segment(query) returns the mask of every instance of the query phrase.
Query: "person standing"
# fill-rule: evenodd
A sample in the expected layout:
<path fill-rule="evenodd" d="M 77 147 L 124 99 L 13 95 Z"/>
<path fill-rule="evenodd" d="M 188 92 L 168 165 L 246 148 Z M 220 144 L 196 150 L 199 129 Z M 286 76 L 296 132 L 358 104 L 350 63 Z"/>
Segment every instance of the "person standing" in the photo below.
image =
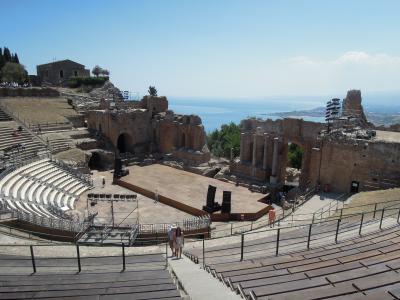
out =
<path fill-rule="evenodd" d="M 172 254 L 172 256 L 174 256 L 175 250 L 174 243 L 175 235 L 175 231 L 176 229 L 174 225 L 170 226 L 168 226 L 168 231 L 167 229 L 168 236 L 168 240 L 169 244 Z"/>
<path fill-rule="evenodd" d="M 270 210 L 268 211 L 269 225 L 271 227 L 273 227 L 275 222 L 276 214 L 275 208 L 272 206 Z"/>
<path fill-rule="evenodd" d="M 182 251 L 184 244 L 184 237 L 183 232 L 179 226 L 178 226 L 175 231 L 174 245 L 175 251 L 175 256 L 180 259 L 181 257 Z"/>

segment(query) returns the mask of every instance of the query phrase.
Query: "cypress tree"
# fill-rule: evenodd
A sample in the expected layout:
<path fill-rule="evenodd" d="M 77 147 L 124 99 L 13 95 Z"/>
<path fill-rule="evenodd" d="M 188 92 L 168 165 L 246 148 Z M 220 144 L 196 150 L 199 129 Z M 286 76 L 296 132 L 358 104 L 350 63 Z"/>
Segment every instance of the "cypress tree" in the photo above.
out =
<path fill-rule="evenodd" d="M 0 49 L 0 72 L 2 68 L 5 64 L 4 58 L 1 46 Z"/>
<path fill-rule="evenodd" d="M 12 58 L 10 50 L 6 47 L 4 47 L 4 52 L 3 57 L 4 55 L 5 62 L 12 62 Z"/>
<path fill-rule="evenodd" d="M 17 53 L 15 53 L 14 56 L 14 60 L 13 61 L 18 64 L 19 64 L 19 59 Z"/>

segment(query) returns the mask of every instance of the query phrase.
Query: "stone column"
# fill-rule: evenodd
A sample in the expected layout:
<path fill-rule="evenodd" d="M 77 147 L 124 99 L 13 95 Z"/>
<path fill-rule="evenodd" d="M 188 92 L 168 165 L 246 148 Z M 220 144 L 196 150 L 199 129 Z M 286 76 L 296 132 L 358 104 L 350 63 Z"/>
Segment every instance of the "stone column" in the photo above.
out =
<path fill-rule="evenodd" d="M 245 137 L 245 133 L 241 133 L 240 136 L 240 161 L 243 162 L 244 160 L 244 151 Z"/>
<path fill-rule="evenodd" d="M 256 170 L 256 158 L 257 150 L 257 134 L 254 134 L 253 137 L 252 160 L 252 176 L 255 176 Z"/>
<path fill-rule="evenodd" d="M 272 163 L 272 170 L 270 179 L 270 183 L 277 183 L 277 176 L 278 158 L 278 148 L 279 138 L 275 137 L 277 138 L 274 138 L 273 158 Z"/>
<path fill-rule="evenodd" d="M 263 169 L 266 170 L 267 166 L 267 162 L 268 148 L 267 150 L 268 144 L 268 134 L 266 133 L 264 133 L 264 141 L 263 162 Z"/>

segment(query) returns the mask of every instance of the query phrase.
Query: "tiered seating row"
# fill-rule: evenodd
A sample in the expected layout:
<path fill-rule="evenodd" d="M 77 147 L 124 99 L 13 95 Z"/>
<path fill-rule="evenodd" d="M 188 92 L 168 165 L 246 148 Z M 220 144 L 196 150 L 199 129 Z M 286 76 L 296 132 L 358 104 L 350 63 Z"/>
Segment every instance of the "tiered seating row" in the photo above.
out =
<path fill-rule="evenodd" d="M 8 174 L 0 180 L 0 190 L 3 200 L 13 209 L 40 216 L 54 218 L 54 214 L 47 209 L 53 207 L 64 211 L 74 208 L 74 203 L 81 193 L 89 189 L 89 186 L 69 173 L 58 167 L 49 160 L 43 159 L 22 167 Z"/>
<path fill-rule="evenodd" d="M 265 257 L 255 258 L 241 262 L 234 262 L 209 265 L 207 269 L 230 287 L 246 296 L 252 295 L 254 299 L 365 299 L 397 299 L 395 295 L 399 291 L 400 285 L 400 239 L 399 226 L 390 229 L 352 239 L 339 243 L 277 257 Z"/>
<path fill-rule="evenodd" d="M 24 147 L 20 147 L 20 151 L 16 150 L 9 152 L 8 156 L 15 156 L 19 158 L 17 159 L 24 160 L 36 156 L 38 152 L 45 151 L 46 149 L 44 145 L 38 141 L 32 138 L 30 134 L 24 130 L 18 132 L 18 136 L 14 136 L 14 131 L 17 129 L 18 125 L 17 123 L 13 123 L 15 128 L 6 126 L 0 127 L 0 150 L 2 151 L 7 148 L 20 144 Z M 2 154 L 6 156 L 6 153 Z"/>
<path fill-rule="evenodd" d="M 32 269 L 29 257 L 0 256 L 0 299 L 7 299 L 61 299 L 171 299 L 181 299 L 180 293 L 173 281 L 169 272 L 165 268 L 165 258 L 159 255 L 126 256 L 126 271 L 121 273 L 121 257 L 96 257 L 82 258 L 82 269 L 81 273 L 76 273 L 76 259 L 70 258 L 43 258 L 37 259 L 37 273 L 31 276 Z M 56 273 L 47 270 L 53 267 L 58 269 Z M 17 275 L 15 269 L 23 270 Z"/>

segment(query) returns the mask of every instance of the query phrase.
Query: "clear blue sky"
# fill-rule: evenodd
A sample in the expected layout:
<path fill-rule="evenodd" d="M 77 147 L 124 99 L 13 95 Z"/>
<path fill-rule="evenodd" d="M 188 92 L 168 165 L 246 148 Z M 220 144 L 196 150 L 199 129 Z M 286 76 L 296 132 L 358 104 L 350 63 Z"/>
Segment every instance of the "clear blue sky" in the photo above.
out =
<path fill-rule="evenodd" d="M 398 91 L 400 80 L 400 1 L 370 1 L 366 0 L 348 1 L 251 1 L 187 1 L 154 1 L 150 0 L 136 1 L 49 1 L 0 1 L 2 11 L 0 21 L 0 46 L 6 46 L 18 53 L 21 61 L 31 73 L 36 74 L 36 65 L 66 58 L 79 62 L 91 69 L 96 63 L 110 70 L 112 80 L 119 88 L 145 93 L 149 85 L 155 85 L 161 94 L 169 96 L 226 97 L 258 97 L 276 95 L 323 95 L 337 93 L 342 96 L 348 88 L 358 88 L 368 92 L 383 91 Z"/>

